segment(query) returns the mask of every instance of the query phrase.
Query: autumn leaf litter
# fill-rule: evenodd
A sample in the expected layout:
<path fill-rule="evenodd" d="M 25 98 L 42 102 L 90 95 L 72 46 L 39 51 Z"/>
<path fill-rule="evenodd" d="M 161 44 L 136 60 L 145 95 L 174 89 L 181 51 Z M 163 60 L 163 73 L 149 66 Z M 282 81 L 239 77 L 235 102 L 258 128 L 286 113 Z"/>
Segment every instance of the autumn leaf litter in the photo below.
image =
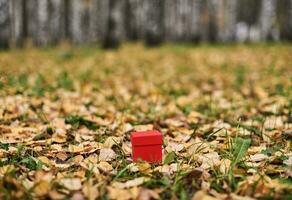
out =
<path fill-rule="evenodd" d="M 291 61 L 289 54 L 292 50 L 290 46 L 248 47 L 206 47 L 194 48 L 168 45 L 153 49 L 149 49 L 136 45 L 127 45 L 116 51 L 105 51 L 97 53 L 93 49 L 83 56 L 82 49 L 69 50 L 77 56 L 69 59 L 57 57 L 61 51 L 70 51 L 65 47 L 44 51 L 30 49 L 21 55 L 16 51 L 0 53 L 0 64 L 8 67 L 1 69 L 0 94 L 0 198 L 32 199 L 40 198 L 63 199 L 67 197 L 74 199 L 94 199 L 98 198 L 123 199 L 229 199 L 279 198 L 291 197 L 292 185 L 292 153 L 291 149 L 292 123 Z M 163 153 L 163 163 L 151 165 L 147 163 L 132 163 L 130 136 L 131 131 L 158 130 L 162 132 L 164 138 Z M 41 67 L 37 70 L 31 67 L 37 64 Z M 33 55 L 36 60 L 29 59 Z M 18 56 L 15 60 L 10 58 Z"/>

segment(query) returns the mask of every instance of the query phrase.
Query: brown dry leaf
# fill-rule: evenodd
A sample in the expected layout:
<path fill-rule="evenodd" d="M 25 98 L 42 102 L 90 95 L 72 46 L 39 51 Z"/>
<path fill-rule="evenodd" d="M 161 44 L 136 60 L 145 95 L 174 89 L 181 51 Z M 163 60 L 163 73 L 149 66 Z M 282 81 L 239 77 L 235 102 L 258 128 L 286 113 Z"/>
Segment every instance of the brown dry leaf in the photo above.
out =
<path fill-rule="evenodd" d="M 78 178 L 65 178 L 58 181 L 61 185 L 62 185 L 69 190 L 73 191 L 80 190 L 82 187 L 81 180 Z"/>
<path fill-rule="evenodd" d="M 192 198 L 192 200 L 215 200 L 218 199 L 209 195 L 203 191 L 199 191 L 197 192 L 196 192 Z"/>
<path fill-rule="evenodd" d="M 152 172 L 151 167 L 151 165 L 149 163 L 145 162 L 139 162 L 141 163 L 136 163 L 137 168 L 138 166 L 139 171 L 144 173 L 148 174 Z"/>
<path fill-rule="evenodd" d="M 51 160 L 44 156 L 41 156 L 37 158 L 39 160 L 43 163 L 47 165 L 47 166 L 51 166 L 52 165 L 52 161 Z"/>
<path fill-rule="evenodd" d="M 46 181 L 42 180 L 41 181 L 37 183 L 33 190 L 36 195 L 40 197 L 43 196 L 47 195 L 50 190 L 50 183 Z"/>
<path fill-rule="evenodd" d="M 129 171 L 134 172 L 138 172 L 139 170 L 138 166 L 134 163 L 132 163 L 127 166 L 129 170 Z"/>
<path fill-rule="evenodd" d="M 283 128 L 284 125 L 283 118 L 281 117 L 270 116 L 272 117 L 267 117 L 264 123 L 264 127 L 267 129 L 272 129 L 277 128 L 275 129 Z"/>
<path fill-rule="evenodd" d="M 138 125 L 134 126 L 134 130 L 137 131 L 146 131 L 153 130 L 153 125 L 151 124 L 147 124 L 149 125 Z"/>
<path fill-rule="evenodd" d="M 184 123 L 176 119 L 166 119 L 165 122 L 168 126 L 173 127 L 180 127 L 184 125 Z"/>
<path fill-rule="evenodd" d="M 209 152 L 210 149 L 209 148 L 208 144 L 207 144 L 203 141 L 197 137 L 196 137 L 194 141 L 191 141 L 186 144 L 187 154 L 190 156 L 192 156 L 199 153 L 205 153 Z"/>
<path fill-rule="evenodd" d="M 177 153 L 183 150 L 184 149 L 184 145 L 182 144 L 171 142 L 169 142 L 166 148 L 165 148 L 167 152 L 171 152 L 173 151 Z"/>
<path fill-rule="evenodd" d="M 135 199 L 136 199 L 139 194 L 139 189 L 136 187 L 135 187 L 128 189 L 120 189 L 112 187 L 107 187 L 108 192 L 110 199 L 124 200 Z"/>
<path fill-rule="evenodd" d="M 130 145 L 130 143 L 125 143 L 125 142 L 122 144 L 122 148 L 126 155 L 128 156 L 132 153 L 132 149 Z"/>
<path fill-rule="evenodd" d="M 198 160 L 201 164 L 202 163 L 200 167 L 205 169 L 209 169 L 214 167 L 220 165 L 220 158 L 217 152 L 212 152 L 210 153 L 204 154 L 199 156 Z"/>
<path fill-rule="evenodd" d="M 110 148 L 115 145 L 118 144 L 120 144 L 121 140 L 121 138 L 117 137 L 113 137 L 111 136 L 107 138 L 103 145 L 104 148 Z"/>
<path fill-rule="evenodd" d="M 129 188 L 138 186 L 142 184 L 146 181 L 150 179 L 149 178 L 143 177 L 138 177 L 140 178 L 136 178 L 132 180 L 130 180 L 124 183 L 120 182 L 114 182 L 112 185 L 113 187 L 121 189 Z"/>
<path fill-rule="evenodd" d="M 65 143 L 67 139 L 66 132 L 61 129 L 57 129 L 58 131 L 59 132 L 55 132 L 52 136 L 52 142 L 59 143 Z"/>
<path fill-rule="evenodd" d="M 219 170 L 222 174 L 227 174 L 229 172 L 231 164 L 231 161 L 228 159 L 222 159 L 221 162 Z"/>
<path fill-rule="evenodd" d="M 67 153 L 65 152 L 58 152 L 56 155 L 57 158 L 63 161 L 65 161 L 68 157 Z"/>
<path fill-rule="evenodd" d="M 112 149 L 106 148 L 105 149 L 101 149 L 100 152 L 99 157 L 99 161 L 111 161 L 115 159 L 116 158 L 116 154 Z"/>
<path fill-rule="evenodd" d="M 103 171 L 108 172 L 109 172 L 113 170 L 113 167 L 107 162 L 103 161 L 99 163 L 98 162 L 97 167 Z"/>
<path fill-rule="evenodd" d="M 97 185 L 92 185 L 92 181 L 89 181 L 85 182 L 82 188 L 82 191 L 85 196 L 88 200 L 94 200 L 99 196 L 98 187 Z"/>
<path fill-rule="evenodd" d="M 2 167 L 0 167 L 0 175 L 4 175 L 8 173 L 9 173 L 15 169 L 15 166 L 13 165 L 6 165 Z"/>
<path fill-rule="evenodd" d="M 34 182 L 29 180 L 27 178 L 22 181 L 22 185 L 28 190 L 32 189 L 34 185 Z"/>
<path fill-rule="evenodd" d="M 160 197 L 158 193 L 156 191 L 144 188 L 141 188 L 139 192 L 139 194 L 137 198 L 137 200 L 148 200 L 155 199 L 159 199 Z"/>
<path fill-rule="evenodd" d="M 263 154 L 254 154 L 256 155 L 251 155 L 249 159 L 251 162 L 259 162 L 267 159 L 269 157 L 267 155 Z"/>
<path fill-rule="evenodd" d="M 66 197 L 65 194 L 62 194 L 54 190 L 53 191 L 49 191 L 49 195 L 51 199 L 56 200 L 61 200 L 65 198 Z"/>
<path fill-rule="evenodd" d="M 171 165 L 167 165 L 159 166 L 154 169 L 154 171 L 156 171 L 166 174 L 171 175 L 175 173 L 178 169 L 179 165 L 178 167 L 178 163 L 172 163 Z"/>
<path fill-rule="evenodd" d="M 35 181 L 42 181 L 42 180 L 46 181 L 50 183 L 53 179 L 54 178 L 52 173 L 50 172 L 46 172 L 42 170 L 39 170 L 35 172 Z"/>
<path fill-rule="evenodd" d="M 84 147 L 82 146 L 73 145 L 69 144 L 68 148 L 68 152 L 73 153 L 79 153 L 84 151 Z"/>
<path fill-rule="evenodd" d="M 72 162 L 76 164 L 80 164 L 84 159 L 82 155 L 78 155 L 69 160 Z"/>
<path fill-rule="evenodd" d="M 85 200 L 85 199 L 82 193 L 77 192 L 76 194 L 75 192 L 71 198 L 73 200 Z"/>
<path fill-rule="evenodd" d="M 51 147 L 51 149 L 57 151 L 55 152 L 63 151 L 63 148 L 61 144 L 53 144 L 49 147 Z"/>
<path fill-rule="evenodd" d="M 54 118 L 50 123 L 51 126 L 57 128 L 66 129 L 66 127 L 69 126 L 65 124 L 65 120 L 62 118 Z"/>

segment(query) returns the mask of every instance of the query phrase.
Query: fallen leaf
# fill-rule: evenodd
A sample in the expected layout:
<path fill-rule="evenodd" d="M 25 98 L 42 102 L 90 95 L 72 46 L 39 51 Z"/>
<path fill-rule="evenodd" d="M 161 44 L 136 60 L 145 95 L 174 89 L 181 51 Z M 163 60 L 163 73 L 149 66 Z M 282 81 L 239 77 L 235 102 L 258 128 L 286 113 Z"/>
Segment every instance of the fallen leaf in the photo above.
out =
<path fill-rule="evenodd" d="M 231 164 L 231 161 L 228 159 L 222 159 L 220 163 L 219 171 L 223 174 L 227 174 L 229 172 Z"/>
<path fill-rule="evenodd" d="M 41 181 L 37 183 L 33 190 L 34 190 L 34 193 L 38 196 L 40 197 L 43 196 L 47 195 L 50 190 L 50 186 L 49 182 L 42 180 Z"/>
<path fill-rule="evenodd" d="M 52 141 L 56 143 L 65 143 L 67 139 L 66 133 L 65 131 L 61 131 L 61 129 L 57 129 L 58 131 L 59 132 L 55 132 L 52 136 Z"/>
<path fill-rule="evenodd" d="M 179 152 L 183 150 L 184 149 L 184 145 L 182 144 L 171 142 L 169 142 L 166 148 L 167 151 L 169 152 L 174 151 L 175 152 Z"/>
<path fill-rule="evenodd" d="M 257 162 L 265 160 L 269 157 L 268 156 L 264 154 L 254 154 L 256 155 L 251 155 L 249 160 L 253 162 Z"/>
<path fill-rule="evenodd" d="M 160 197 L 158 193 L 156 191 L 145 188 L 141 188 L 138 195 L 137 200 L 147 200 L 156 199 L 160 199 Z"/>
<path fill-rule="evenodd" d="M 153 125 L 151 124 L 147 124 L 149 125 L 138 125 L 134 126 L 134 130 L 137 131 L 146 131 L 153 130 Z"/>
<path fill-rule="evenodd" d="M 192 200 L 216 200 L 216 198 L 209 195 L 203 191 L 200 191 L 196 192 L 192 198 Z"/>
<path fill-rule="evenodd" d="M 220 165 L 220 158 L 217 152 L 213 152 L 205 154 L 199 156 L 198 161 L 202 163 L 200 167 L 205 169 L 209 169 L 214 167 Z"/>
<path fill-rule="evenodd" d="M 62 179 L 58 182 L 62 185 L 69 190 L 73 191 L 78 190 L 80 190 L 82 187 L 81 180 L 77 178 L 65 178 L 63 179 Z"/>
<path fill-rule="evenodd" d="M 107 149 L 102 149 L 100 150 L 99 159 L 101 161 L 111 161 L 115 159 L 116 158 L 116 154 L 112 149 L 106 148 Z"/>
<path fill-rule="evenodd" d="M 68 148 L 68 152 L 73 153 L 79 153 L 83 151 L 84 149 L 84 147 L 83 146 L 79 146 L 73 145 L 70 144 Z"/>
<path fill-rule="evenodd" d="M 97 165 L 98 169 L 99 167 L 102 171 L 109 172 L 113 170 L 113 167 L 107 162 L 103 161 L 101 162 Z"/>
<path fill-rule="evenodd" d="M 132 199 L 136 199 L 139 194 L 139 189 L 136 187 L 135 187 L 128 189 L 122 189 L 111 187 L 107 187 L 108 192 L 109 196 L 110 199 L 127 200 Z"/>
<path fill-rule="evenodd" d="M 109 137 L 105 140 L 104 145 L 103 143 L 104 148 L 110 148 L 115 145 L 120 144 L 121 140 L 121 139 L 117 137 L 111 137 L 113 136 Z"/>
<path fill-rule="evenodd" d="M 99 196 L 98 187 L 97 185 L 92 185 L 92 181 L 90 179 L 89 181 L 85 182 L 82 188 L 83 193 L 88 200 L 94 200 Z"/>
<path fill-rule="evenodd" d="M 121 189 L 129 188 L 141 185 L 142 184 L 146 181 L 150 179 L 149 178 L 141 177 L 137 178 L 136 178 L 123 183 L 121 182 L 114 182 L 112 185 L 113 187 Z"/>

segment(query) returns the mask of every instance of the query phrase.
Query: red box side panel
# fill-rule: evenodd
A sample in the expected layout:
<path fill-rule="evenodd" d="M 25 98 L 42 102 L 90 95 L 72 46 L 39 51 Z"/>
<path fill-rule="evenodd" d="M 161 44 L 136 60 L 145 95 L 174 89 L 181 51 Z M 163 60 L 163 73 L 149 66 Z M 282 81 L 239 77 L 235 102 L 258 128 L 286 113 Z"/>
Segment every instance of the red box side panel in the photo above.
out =
<path fill-rule="evenodd" d="M 146 161 L 150 163 L 158 163 L 162 162 L 162 146 L 160 145 L 148 145 L 146 146 L 133 146 L 133 161 L 136 162 L 141 160 Z"/>

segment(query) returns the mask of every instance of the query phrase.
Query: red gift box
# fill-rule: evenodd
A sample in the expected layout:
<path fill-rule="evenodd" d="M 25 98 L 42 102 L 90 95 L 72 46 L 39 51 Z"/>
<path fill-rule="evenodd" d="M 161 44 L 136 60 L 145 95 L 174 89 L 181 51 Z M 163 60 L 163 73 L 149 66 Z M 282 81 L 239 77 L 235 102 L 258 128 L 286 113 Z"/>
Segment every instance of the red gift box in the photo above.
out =
<path fill-rule="evenodd" d="M 133 132 L 131 135 L 132 149 L 132 153 L 133 161 L 136 162 L 141 160 L 142 161 L 146 161 L 150 163 L 161 163 L 162 161 L 162 146 L 163 142 L 162 135 L 160 132 L 156 131 L 144 131 L 140 132 Z"/>

